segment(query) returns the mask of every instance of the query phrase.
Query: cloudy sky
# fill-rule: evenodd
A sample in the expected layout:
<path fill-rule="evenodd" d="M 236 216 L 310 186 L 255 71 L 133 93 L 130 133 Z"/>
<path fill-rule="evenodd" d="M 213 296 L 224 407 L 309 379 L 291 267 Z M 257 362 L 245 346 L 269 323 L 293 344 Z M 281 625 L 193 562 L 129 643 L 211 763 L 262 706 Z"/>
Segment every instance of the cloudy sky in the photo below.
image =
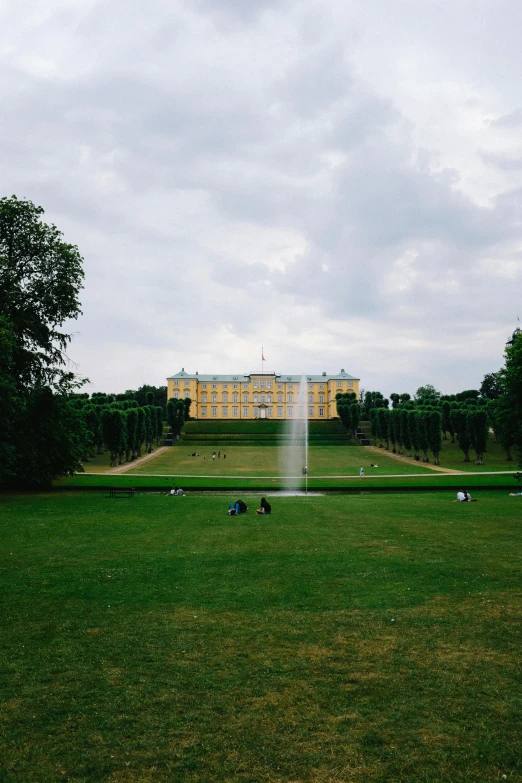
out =
<path fill-rule="evenodd" d="M 411 393 L 427 382 L 448 393 L 479 386 L 484 374 L 502 366 L 504 343 L 522 315 L 517 289 L 522 280 L 522 8 L 519 0 L 181 0 L 56 0 L 0 1 L 0 194 L 25 197 L 44 207 L 46 215 L 83 254 L 86 274 L 82 317 L 69 327 L 76 334 L 69 351 L 79 374 L 90 377 L 89 391 L 121 391 L 148 383 L 159 385 L 182 367 L 191 372 L 246 372 L 259 369 L 263 344 L 267 370 L 314 373 L 346 371 L 359 378 L 363 388 Z"/>

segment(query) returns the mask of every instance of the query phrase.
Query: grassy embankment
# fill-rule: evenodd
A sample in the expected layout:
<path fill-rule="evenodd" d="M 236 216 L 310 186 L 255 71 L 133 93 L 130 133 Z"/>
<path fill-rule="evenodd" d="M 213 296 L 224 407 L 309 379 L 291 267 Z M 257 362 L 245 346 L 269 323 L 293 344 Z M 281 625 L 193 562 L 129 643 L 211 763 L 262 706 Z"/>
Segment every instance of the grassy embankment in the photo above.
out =
<path fill-rule="evenodd" d="M 209 783 L 228 780 L 256 783 L 360 781 L 366 783 L 482 783 L 487 780 L 521 780 L 520 612 L 521 499 L 484 492 L 479 503 L 458 504 L 438 493 L 385 497 L 369 495 L 276 499 L 272 516 L 226 516 L 227 499 L 216 497 L 169 498 L 144 494 L 128 500 L 81 493 L 0 497 L 0 589 L 3 601 L 0 755 L 4 780 L 13 783 L 68 781 L 72 783 Z"/>
<path fill-rule="evenodd" d="M 189 433 L 177 444 L 139 465 L 128 464 L 125 474 L 94 476 L 88 474 L 104 472 L 109 469 L 107 454 L 85 463 L 86 474 L 62 480 L 60 484 L 67 486 L 94 486 L 117 485 L 166 487 L 175 481 L 187 487 L 218 487 L 275 488 L 281 486 L 281 422 L 247 422 L 242 426 L 266 424 L 258 440 L 252 440 L 252 431 L 240 432 L 232 426 L 235 422 L 224 422 L 219 429 L 208 426 L 219 422 L 206 423 L 208 432 L 204 432 L 203 422 L 190 422 Z M 412 459 L 398 459 L 382 448 L 378 452 L 347 443 L 345 435 L 339 433 L 337 422 L 324 422 L 334 427 L 312 430 L 309 449 L 309 466 L 308 487 L 318 489 L 328 487 L 338 488 L 416 486 L 454 486 L 461 482 L 470 487 L 491 486 L 514 487 L 518 486 L 512 475 L 516 470 L 516 463 L 506 461 L 504 451 L 490 438 L 483 467 L 463 462 L 463 455 L 456 444 L 444 443 L 440 458 L 441 466 L 451 470 L 478 473 L 472 476 L 462 476 L 439 473 Z M 221 458 L 212 461 L 212 451 L 221 451 Z M 365 479 L 359 479 L 359 469 L 362 464 L 365 469 Z M 195 451 L 199 451 L 200 457 L 189 456 Z M 379 468 L 370 468 L 372 462 L 377 464 Z M 493 471 L 499 475 L 482 475 Z"/>

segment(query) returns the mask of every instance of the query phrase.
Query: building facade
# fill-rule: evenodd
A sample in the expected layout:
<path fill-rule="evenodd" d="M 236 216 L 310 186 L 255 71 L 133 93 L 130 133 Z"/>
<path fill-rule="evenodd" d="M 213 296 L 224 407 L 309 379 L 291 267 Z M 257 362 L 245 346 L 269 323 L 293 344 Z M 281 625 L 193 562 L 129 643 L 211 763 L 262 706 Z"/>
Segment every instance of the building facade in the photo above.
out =
<path fill-rule="evenodd" d="M 328 419 L 337 417 L 336 402 L 335 398 L 337 393 L 355 392 L 359 397 L 359 380 L 342 370 L 338 374 L 330 375 L 324 372 L 320 375 L 300 376 L 265 372 L 242 375 L 208 375 L 190 374 L 183 370 L 167 379 L 167 399 L 191 398 L 192 402 L 190 410 L 191 417 L 202 420 L 223 419 L 233 420 L 266 418 L 280 420 L 306 416 L 310 419 Z M 306 389 L 300 390 L 304 378 Z"/>

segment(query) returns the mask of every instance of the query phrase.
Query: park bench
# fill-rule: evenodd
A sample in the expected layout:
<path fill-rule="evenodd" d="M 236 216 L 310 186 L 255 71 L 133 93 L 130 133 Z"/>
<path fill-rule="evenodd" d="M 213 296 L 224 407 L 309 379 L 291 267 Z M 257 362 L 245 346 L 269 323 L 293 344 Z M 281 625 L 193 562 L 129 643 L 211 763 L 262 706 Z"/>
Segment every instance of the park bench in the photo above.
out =
<path fill-rule="evenodd" d="M 109 494 L 110 498 L 121 497 L 133 497 L 135 493 L 135 488 L 109 488 Z"/>

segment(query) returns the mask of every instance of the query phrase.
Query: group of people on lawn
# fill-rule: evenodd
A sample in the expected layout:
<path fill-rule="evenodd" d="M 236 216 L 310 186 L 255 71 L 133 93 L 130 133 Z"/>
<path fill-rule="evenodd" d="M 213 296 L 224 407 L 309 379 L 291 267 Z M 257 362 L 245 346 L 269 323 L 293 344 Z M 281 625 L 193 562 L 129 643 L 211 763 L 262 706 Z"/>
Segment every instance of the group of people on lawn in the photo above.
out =
<path fill-rule="evenodd" d="M 229 515 L 238 515 L 244 513 L 248 510 L 248 506 L 242 500 L 238 500 L 235 504 L 230 504 L 228 512 Z M 256 513 L 261 514 L 271 514 L 271 506 L 269 502 L 263 497 L 261 500 L 260 508 L 256 510 Z"/>
<path fill-rule="evenodd" d="M 230 504 L 228 512 L 229 515 L 238 515 L 247 511 L 249 507 L 240 499 L 234 504 Z M 256 513 L 261 514 L 271 514 L 271 504 L 263 497 L 261 500 L 260 508 L 256 510 Z M 167 495 L 168 496 L 184 496 L 184 491 L 179 487 L 173 487 Z"/>

